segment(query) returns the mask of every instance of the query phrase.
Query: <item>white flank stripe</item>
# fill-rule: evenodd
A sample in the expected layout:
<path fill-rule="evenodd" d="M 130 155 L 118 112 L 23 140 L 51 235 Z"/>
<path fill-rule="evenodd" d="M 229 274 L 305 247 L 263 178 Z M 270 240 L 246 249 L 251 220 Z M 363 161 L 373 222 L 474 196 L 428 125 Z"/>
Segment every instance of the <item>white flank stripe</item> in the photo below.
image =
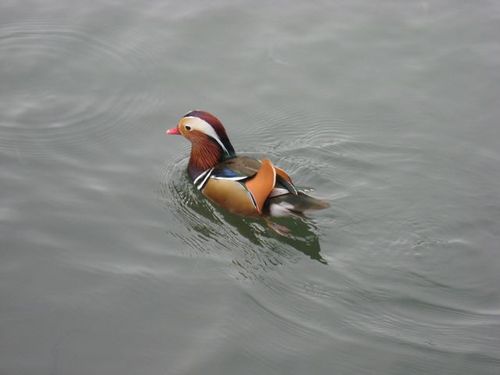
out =
<path fill-rule="evenodd" d="M 212 168 L 207 172 L 205 177 L 202 181 L 197 187 L 198 190 L 201 190 L 204 186 L 208 179 L 209 179 L 212 172 L 214 168 Z"/>
<path fill-rule="evenodd" d="M 213 169 L 208 169 L 203 172 L 194 179 L 193 183 L 196 185 L 198 181 L 199 180 L 204 177 L 206 173 L 210 172 L 214 169 L 212 168 Z"/>

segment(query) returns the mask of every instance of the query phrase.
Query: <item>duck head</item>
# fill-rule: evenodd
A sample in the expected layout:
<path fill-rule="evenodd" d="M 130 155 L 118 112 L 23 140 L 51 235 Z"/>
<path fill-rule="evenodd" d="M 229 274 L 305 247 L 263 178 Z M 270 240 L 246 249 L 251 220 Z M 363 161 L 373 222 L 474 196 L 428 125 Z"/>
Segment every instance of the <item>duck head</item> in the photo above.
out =
<path fill-rule="evenodd" d="M 179 121 L 176 127 L 165 131 L 169 135 L 181 135 L 190 141 L 192 146 L 188 168 L 190 176 L 194 179 L 205 170 L 213 167 L 220 162 L 235 156 L 235 151 L 220 120 L 213 115 L 207 112 L 198 110 L 194 110 L 183 116 Z"/>

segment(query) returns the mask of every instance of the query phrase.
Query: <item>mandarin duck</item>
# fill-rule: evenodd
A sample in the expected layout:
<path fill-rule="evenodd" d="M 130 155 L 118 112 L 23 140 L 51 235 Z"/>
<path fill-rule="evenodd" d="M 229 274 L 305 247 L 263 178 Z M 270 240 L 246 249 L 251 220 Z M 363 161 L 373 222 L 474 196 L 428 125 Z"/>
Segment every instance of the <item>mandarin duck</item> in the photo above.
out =
<path fill-rule="evenodd" d="M 219 119 L 210 113 L 198 110 L 194 110 L 182 117 L 176 127 L 165 131 L 169 135 L 181 135 L 190 141 L 192 146 L 188 166 L 188 173 L 193 183 L 199 191 L 209 199 L 233 213 L 251 216 L 302 216 L 305 211 L 321 209 L 330 206 L 327 202 L 314 198 L 297 189 L 287 173 L 267 159 L 259 160 L 245 156 L 237 156 L 224 127 Z"/>

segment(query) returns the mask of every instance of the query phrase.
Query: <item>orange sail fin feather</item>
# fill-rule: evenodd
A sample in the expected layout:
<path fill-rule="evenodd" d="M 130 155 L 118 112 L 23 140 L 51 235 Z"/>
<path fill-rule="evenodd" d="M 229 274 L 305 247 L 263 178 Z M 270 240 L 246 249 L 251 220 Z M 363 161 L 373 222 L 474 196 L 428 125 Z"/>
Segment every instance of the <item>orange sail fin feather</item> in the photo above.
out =
<path fill-rule="evenodd" d="M 276 172 L 274 167 L 269 160 L 263 160 L 260 168 L 256 175 L 252 178 L 246 181 L 245 185 L 248 190 L 252 195 L 258 212 L 261 213 L 264 206 L 265 202 L 269 196 L 275 185 L 276 179 Z"/>

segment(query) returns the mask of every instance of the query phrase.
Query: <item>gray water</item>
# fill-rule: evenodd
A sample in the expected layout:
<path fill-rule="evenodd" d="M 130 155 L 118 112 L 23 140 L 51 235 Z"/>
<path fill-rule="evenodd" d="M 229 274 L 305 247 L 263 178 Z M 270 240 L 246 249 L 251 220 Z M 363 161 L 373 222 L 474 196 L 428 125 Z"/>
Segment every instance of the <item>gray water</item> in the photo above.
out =
<path fill-rule="evenodd" d="M 3 1 L 0 7 L 0 374 L 239 374 L 500 374 L 500 4 L 496 1 L 326 1 L 322 2 L 178 1 Z M 314 195 L 329 200 L 331 207 L 304 220 L 280 220 L 294 232 L 290 237 L 278 236 L 263 221 L 231 215 L 205 201 L 193 188 L 185 175 L 189 146 L 182 138 L 164 136 L 183 114 L 195 108 L 211 111 L 222 120 L 237 151 L 266 156 L 290 173 L 298 186 L 314 188 Z"/>

